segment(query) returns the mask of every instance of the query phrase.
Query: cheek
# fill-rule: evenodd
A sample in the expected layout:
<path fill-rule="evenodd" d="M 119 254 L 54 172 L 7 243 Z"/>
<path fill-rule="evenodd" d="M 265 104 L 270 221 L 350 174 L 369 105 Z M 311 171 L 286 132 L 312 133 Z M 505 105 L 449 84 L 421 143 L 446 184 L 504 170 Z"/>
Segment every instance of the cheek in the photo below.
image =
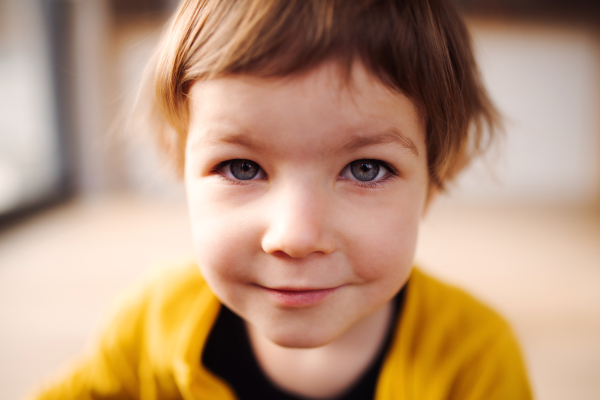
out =
<path fill-rule="evenodd" d="M 252 280 L 253 269 L 247 267 L 260 245 L 260 234 L 257 228 L 258 224 L 244 207 L 234 208 L 219 206 L 220 202 L 215 202 L 201 194 L 205 192 L 199 188 L 193 191 L 188 189 L 188 203 L 196 257 L 200 268 L 203 275 L 215 293 L 226 289 L 225 284 L 235 282 Z"/>
<path fill-rule="evenodd" d="M 374 230 L 378 234 L 371 240 L 360 240 L 360 245 L 355 246 L 353 251 L 356 261 L 354 264 L 355 274 L 366 281 L 373 281 L 381 279 L 390 279 L 393 281 L 405 277 L 411 267 L 416 246 L 416 241 L 418 230 L 418 223 L 413 223 L 410 221 L 401 221 L 404 222 L 410 222 L 401 225 L 379 224 Z"/>
<path fill-rule="evenodd" d="M 351 260 L 355 275 L 360 279 L 366 281 L 375 281 L 385 285 L 387 280 L 389 284 L 399 286 L 406 278 L 411 268 L 416 247 L 421 213 L 421 207 L 420 202 L 414 202 L 407 198 L 406 202 L 401 200 L 390 204 L 380 204 L 361 215 L 357 215 L 351 224 L 346 224 L 348 256 Z"/>

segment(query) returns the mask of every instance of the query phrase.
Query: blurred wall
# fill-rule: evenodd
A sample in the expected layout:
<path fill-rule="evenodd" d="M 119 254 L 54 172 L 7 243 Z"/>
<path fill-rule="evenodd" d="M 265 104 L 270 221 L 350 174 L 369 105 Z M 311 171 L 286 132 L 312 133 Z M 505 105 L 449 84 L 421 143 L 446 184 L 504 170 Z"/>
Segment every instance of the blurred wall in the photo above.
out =
<path fill-rule="evenodd" d="M 37 199 L 52 196 L 60 184 L 61 176 L 60 154 L 53 102 L 52 89 L 52 75 L 49 44 L 40 3 L 30 0 L 1 0 L 0 5 L 0 215 L 24 205 L 34 203 Z"/>
<path fill-rule="evenodd" d="M 182 190 L 169 172 L 163 168 L 152 138 L 131 130 L 129 114 L 137 93 L 143 70 L 157 43 L 170 10 L 174 5 L 172 1 L 143 0 L 129 1 L 82 0 L 72 1 L 74 12 L 74 28 L 73 57 L 77 74 L 72 83 L 75 94 L 77 134 L 77 163 L 76 184 L 81 194 L 87 196 L 113 191 L 131 190 L 159 196 L 181 196 Z"/>
<path fill-rule="evenodd" d="M 516 21 L 472 20 L 470 24 L 483 77 L 493 99 L 505 117 L 506 134 L 488 158 L 475 164 L 460 180 L 458 198 L 471 201 L 524 203 L 580 204 L 599 203 L 600 191 L 600 81 L 599 34 L 593 28 L 569 24 Z"/>

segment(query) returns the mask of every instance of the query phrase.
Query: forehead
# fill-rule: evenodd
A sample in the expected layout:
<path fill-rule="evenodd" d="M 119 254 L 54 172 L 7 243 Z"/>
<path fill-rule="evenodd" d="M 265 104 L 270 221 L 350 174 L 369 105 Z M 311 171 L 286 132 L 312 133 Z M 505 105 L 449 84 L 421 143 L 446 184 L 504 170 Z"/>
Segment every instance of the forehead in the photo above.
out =
<path fill-rule="evenodd" d="M 311 144 L 313 152 L 315 147 L 325 151 L 342 148 L 346 150 L 375 143 L 391 143 L 403 147 L 415 156 L 424 155 L 425 150 L 423 122 L 413 103 L 403 94 L 391 90 L 367 72 L 361 64 L 357 63 L 347 78 L 336 64 L 328 62 L 302 75 L 279 78 L 261 78 L 250 76 L 238 75 L 197 82 L 190 89 L 190 126 L 188 142 L 192 147 L 212 145 L 220 143 L 235 143 L 249 147 L 267 147 L 275 151 L 280 141 L 289 150 L 289 144 L 294 142 L 293 152 L 298 153 L 303 147 L 299 144 Z"/>

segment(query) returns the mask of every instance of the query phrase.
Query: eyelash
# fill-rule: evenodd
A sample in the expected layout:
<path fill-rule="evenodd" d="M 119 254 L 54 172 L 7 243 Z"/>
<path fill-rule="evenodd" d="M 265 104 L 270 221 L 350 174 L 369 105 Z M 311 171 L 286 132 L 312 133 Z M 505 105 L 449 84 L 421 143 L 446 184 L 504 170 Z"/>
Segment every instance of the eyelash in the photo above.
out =
<path fill-rule="evenodd" d="M 383 187 L 390 179 L 394 177 L 394 176 L 395 175 L 389 174 L 376 181 L 351 181 L 356 185 L 365 188 L 376 188 Z"/>
<path fill-rule="evenodd" d="M 367 159 L 359 159 L 352 162 L 361 161 L 368 161 L 376 163 L 388 171 L 388 173 L 378 180 L 372 181 L 362 181 L 343 178 L 341 180 L 349 181 L 358 186 L 365 188 L 378 188 L 383 186 L 390 180 L 397 177 L 399 175 L 397 171 L 387 163 L 379 160 Z M 239 159 L 230 159 L 217 164 L 210 172 L 214 174 L 217 174 L 224 179 L 227 183 L 237 185 L 248 185 L 253 179 L 246 180 L 234 179 L 224 175 L 221 171 L 224 167 Z M 344 170 L 349 167 L 352 163 L 348 163 L 342 170 L 338 176 L 338 179 Z"/>

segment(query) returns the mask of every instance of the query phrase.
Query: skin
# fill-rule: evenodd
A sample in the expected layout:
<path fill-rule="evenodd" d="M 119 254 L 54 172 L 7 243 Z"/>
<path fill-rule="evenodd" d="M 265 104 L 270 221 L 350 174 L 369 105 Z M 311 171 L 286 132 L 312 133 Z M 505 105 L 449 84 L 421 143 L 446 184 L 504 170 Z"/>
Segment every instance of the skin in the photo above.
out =
<path fill-rule="evenodd" d="M 186 154 L 185 179 L 196 254 L 202 274 L 218 298 L 246 321 L 252 347 L 264 371 L 276 384 L 293 393 L 316 398 L 326 398 L 340 394 L 359 378 L 375 357 L 384 340 L 392 314 L 391 300 L 406 282 L 411 270 L 420 220 L 426 206 L 428 180 L 424 124 L 413 103 L 404 95 L 386 88 L 359 63 L 355 63 L 350 81 L 345 83 L 336 64 L 326 63 L 300 76 L 267 79 L 249 76 L 232 76 L 194 83 L 190 91 L 190 121 Z M 294 290 L 332 289 L 316 303 L 288 305 L 270 289 L 282 289 L 284 294 Z M 347 165 L 358 160 L 379 160 L 381 168 L 377 178 L 367 182 L 357 180 Z M 250 160 L 261 166 L 258 174 L 251 180 L 236 179 L 227 160 Z"/>

